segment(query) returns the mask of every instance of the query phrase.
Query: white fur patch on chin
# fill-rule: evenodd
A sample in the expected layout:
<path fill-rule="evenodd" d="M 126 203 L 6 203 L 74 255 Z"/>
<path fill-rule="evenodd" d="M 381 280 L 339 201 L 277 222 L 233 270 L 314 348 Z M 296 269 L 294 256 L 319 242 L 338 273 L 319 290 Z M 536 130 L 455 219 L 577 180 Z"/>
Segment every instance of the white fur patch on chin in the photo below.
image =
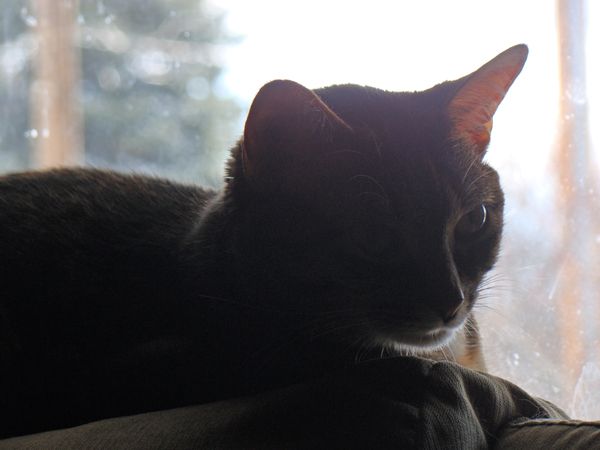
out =
<path fill-rule="evenodd" d="M 409 339 L 405 340 L 386 338 L 380 340 L 379 345 L 392 351 L 400 355 L 414 355 L 435 351 L 452 346 L 453 341 L 464 325 L 464 321 L 460 326 L 449 329 L 446 328 L 422 334 L 422 337 L 415 342 L 407 342 Z M 412 335 L 410 341 L 414 341 Z"/>

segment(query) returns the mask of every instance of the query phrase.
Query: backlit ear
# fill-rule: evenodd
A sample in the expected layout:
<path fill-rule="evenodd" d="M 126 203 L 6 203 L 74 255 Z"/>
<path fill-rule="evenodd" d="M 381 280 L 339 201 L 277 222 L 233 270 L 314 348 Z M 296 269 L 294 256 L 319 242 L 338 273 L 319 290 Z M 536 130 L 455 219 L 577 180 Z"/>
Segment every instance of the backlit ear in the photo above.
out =
<path fill-rule="evenodd" d="M 509 88 L 522 69 L 528 54 L 528 48 L 524 45 L 517 45 L 505 51 L 465 78 L 464 83 L 449 103 L 448 112 L 452 124 L 451 137 L 464 143 L 479 156 L 483 156 L 490 140 L 493 116 Z"/>
<path fill-rule="evenodd" d="M 350 130 L 349 126 L 341 119 L 312 91 L 295 82 L 287 80 L 275 80 L 262 87 L 253 101 L 245 124 L 243 158 L 245 175 L 250 178 L 259 177 L 263 174 L 274 177 L 273 170 L 282 170 L 282 166 L 295 167 L 300 170 L 303 162 L 330 143 L 336 132 L 341 129 Z"/>

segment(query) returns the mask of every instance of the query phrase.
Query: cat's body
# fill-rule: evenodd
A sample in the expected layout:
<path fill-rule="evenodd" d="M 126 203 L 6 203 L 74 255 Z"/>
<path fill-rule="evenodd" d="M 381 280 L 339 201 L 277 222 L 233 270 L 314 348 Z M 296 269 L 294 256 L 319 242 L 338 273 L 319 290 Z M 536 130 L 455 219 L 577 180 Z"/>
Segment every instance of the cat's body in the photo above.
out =
<path fill-rule="evenodd" d="M 224 189 L 213 191 L 147 178 L 80 169 L 9 175 L 0 179 L 0 362 L 2 367 L 0 436 L 71 425 L 94 419 L 238 396 L 298 381 L 352 365 L 361 360 L 416 351 L 444 355 L 476 368 L 483 368 L 474 327 L 465 328 L 482 277 L 495 261 L 501 230 L 503 199 L 496 173 L 481 161 L 489 135 L 488 121 L 525 61 L 525 47 L 514 47 L 469 77 L 418 93 L 392 93 L 349 85 L 310 91 L 292 82 L 272 82 L 260 91 L 250 111 L 243 140 L 233 149 Z M 471 118 L 473 97 L 483 105 L 483 117 Z"/>

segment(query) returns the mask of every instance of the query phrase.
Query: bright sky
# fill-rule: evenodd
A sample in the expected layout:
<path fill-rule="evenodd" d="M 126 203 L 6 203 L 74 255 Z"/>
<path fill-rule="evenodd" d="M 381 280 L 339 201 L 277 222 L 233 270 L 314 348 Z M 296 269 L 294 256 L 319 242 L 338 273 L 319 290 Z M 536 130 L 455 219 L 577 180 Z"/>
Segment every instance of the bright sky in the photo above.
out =
<path fill-rule="evenodd" d="M 530 152 L 532 147 L 550 149 L 554 135 L 548 125 L 556 122 L 556 71 L 554 2 L 546 0 L 505 0 L 501 2 L 473 1 L 396 1 L 372 0 L 368 2 L 347 0 L 289 2 L 273 0 L 211 0 L 218 8 L 228 11 L 228 25 L 231 31 L 245 36 L 243 43 L 229 52 L 226 59 L 229 67 L 225 80 L 227 87 L 248 103 L 263 84 L 275 78 L 290 78 L 312 88 L 333 84 L 351 82 L 392 90 L 409 90 L 424 89 L 447 79 L 454 79 L 471 72 L 503 50 L 517 43 L 527 43 L 530 48 L 529 62 L 496 115 L 492 148 L 511 149 L 510 154 L 494 155 L 490 150 L 490 158 L 503 156 L 510 157 Z"/>
<path fill-rule="evenodd" d="M 226 87 L 248 103 L 263 83 L 278 78 L 290 78 L 312 88 L 347 82 L 370 85 L 391 90 L 411 90 L 424 89 L 447 79 L 455 79 L 471 72 L 503 50 L 517 43 L 526 43 L 530 49 L 529 61 L 496 114 L 492 143 L 489 154 L 489 162 L 512 166 L 511 175 L 516 181 L 523 177 L 542 177 L 554 141 L 557 119 L 557 95 L 558 91 L 555 2 L 546 0 L 505 0 L 501 2 L 474 0 L 443 1 L 439 0 L 402 1 L 306 0 L 299 2 L 272 0 L 210 0 L 217 8 L 228 11 L 228 26 L 232 32 L 245 36 L 243 43 L 227 52 L 226 61 L 229 67 L 225 80 Z M 600 54 L 600 37 L 597 27 L 589 27 L 588 54 Z M 598 62 L 590 58 L 589 79 L 597 79 L 600 74 Z M 589 2 L 589 17 L 598 17 L 600 10 L 597 2 Z M 597 83 L 588 92 L 596 98 L 600 97 Z M 516 158 L 528 160 L 525 164 L 512 164 Z"/>

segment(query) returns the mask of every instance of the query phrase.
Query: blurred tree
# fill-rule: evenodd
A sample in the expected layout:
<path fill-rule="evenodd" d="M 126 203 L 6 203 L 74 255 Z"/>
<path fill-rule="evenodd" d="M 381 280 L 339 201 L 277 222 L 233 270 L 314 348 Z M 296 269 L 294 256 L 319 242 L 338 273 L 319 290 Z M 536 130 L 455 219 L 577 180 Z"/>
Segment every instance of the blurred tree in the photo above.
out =
<path fill-rule="evenodd" d="M 224 30 L 223 15 L 215 15 L 207 10 L 202 0 L 137 0 L 125 2 L 118 0 L 82 1 L 79 19 L 83 52 L 83 88 L 86 128 L 86 160 L 89 164 L 129 169 L 139 169 L 176 178 L 215 184 L 220 180 L 225 150 L 231 145 L 240 109 L 234 101 L 220 95 L 218 84 L 222 69 L 218 63 L 219 51 L 233 40 Z"/>
<path fill-rule="evenodd" d="M 560 73 L 560 116 L 559 139 L 555 155 L 559 210 L 563 213 L 556 219 L 561 220 L 563 232 L 557 257 L 561 270 L 557 275 L 559 280 L 558 293 L 561 299 L 559 313 L 560 320 L 558 329 L 563 342 L 562 352 L 566 379 L 574 385 L 586 362 L 586 356 L 596 356 L 596 346 L 586 349 L 586 344 L 581 337 L 586 330 L 584 317 L 595 314 L 592 304 L 597 303 L 597 294 L 588 294 L 598 290 L 593 287 L 595 274 L 588 268 L 597 266 L 599 262 L 595 242 L 599 227 L 596 209 L 598 183 L 592 158 L 588 131 L 589 127 L 587 93 L 585 40 L 586 32 L 586 2 L 581 0 L 557 0 Z"/>
<path fill-rule="evenodd" d="M 29 119 L 29 104 L 28 100 L 31 70 L 28 61 L 33 52 L 33 40 L 28 32 L 31 26 L 27 24 L 28 11 L 24 5 L 23 0 L 4 0 L 2 4 L 2 11 L 0 15 L 0 66 L 0 170 L 4 171 L 21 169 L 28 166 L 29 158 L 29 145 L 27 132 Z"/>
<path fill-rule="evenodd" d="M 136 0 L 124 2 L 117 0 L 81 0 L 74 42 L 81 47 L 81 101 L 83 105 L 85 129 L 85 164 L 128 170 L 140 170 L 160 175 L 212 184 L 219 183 L 227 148 L 233 143 L 241 110 L 236 101 L 218 89 L 222 68 L 218 59 L 223 47 L 235 42 L 223 26 L 224 15 L 209 12 L 203 0 Z M 16 96 L 10 104 L 20 106 L 4 112 L 5 121 L 9 118 L 14 130 L 4 130 L 0 144 L 0 167 L 12 169 L 27 165 L 30 158 L 24 156 L 24 140 L 42 139 L 41 133 L 27 125 L 27 89 L 30 65 L 24 63 L 17 73 L 0 79 L 0 99 Z M 0 40 L 3 55 L 18 44 L 27 61 L 37 47 L 31 36 L 38 23 L 27 2 L 11 0 L 3 3 Z M 3 58 L 0 63 L 5 73 L 7 58 Z M 14 89 L 22 83 L 26 89 Z"/>
<path fill-rule="evenodd" d="M 36 50 L 33 65 L 34 78 L 30 86 L 31 118 L 32 128 L 28 134 L 35 141 L 34 168 L 45 168 L 66 165 L 80 164 L 83 149 L 81 111 L 81 105 L 79 101 L 80 75 L 80 50 L 74 43 L 76 18 L 78 13 L 78 0 L 63 0 L 59 2 L 51 2 L 47 0 L 30 0 L 36 25 Z"/>

